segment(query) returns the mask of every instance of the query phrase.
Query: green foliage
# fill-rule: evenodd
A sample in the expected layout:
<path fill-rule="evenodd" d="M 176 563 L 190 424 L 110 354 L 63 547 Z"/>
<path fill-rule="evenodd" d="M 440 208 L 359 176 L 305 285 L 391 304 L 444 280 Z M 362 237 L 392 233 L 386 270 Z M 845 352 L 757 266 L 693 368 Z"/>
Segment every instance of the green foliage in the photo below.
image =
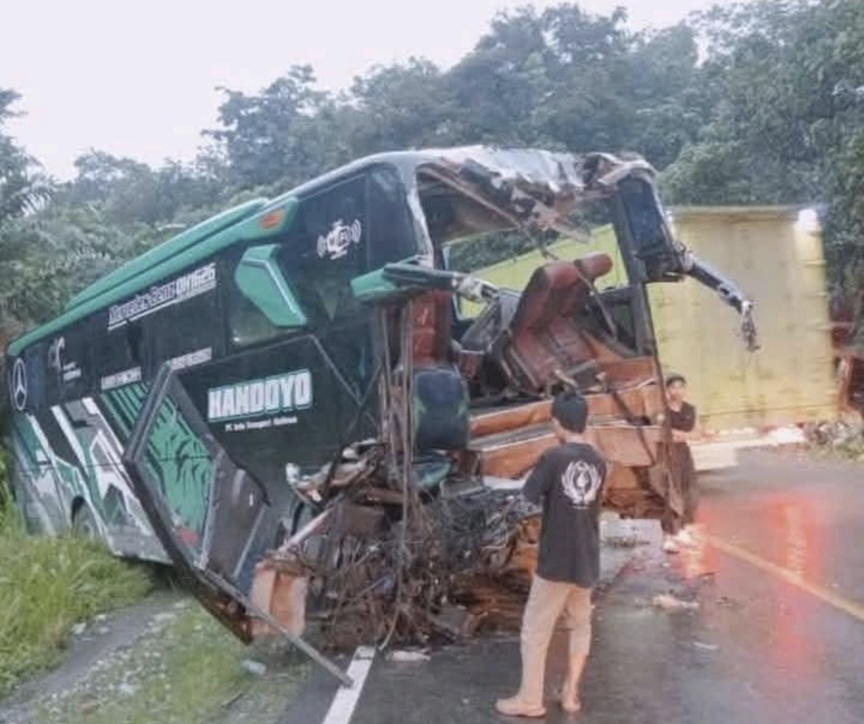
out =
<path fill-rule="evenodd" d="M 54 663 L 65 645 L 69 630 L 75 623 L 95 614 L 135 600 L 145 594 L 151 587 L 150 577 L 141 569 L 134 568 L 113 557 L 103 548 L 85 540 L 69 538 L 54 539 L 28 537 L 9 509 L 0 513 L 0 598 L 4 603 L 4 611 L 0 621 L 0 699 L 22 678 Z"/>
<path fill-rule="evenodd" d="M 5 123 L 15 115 L 13 107 L 19 96 L 11 91 L 0 89 L 0 328 L 5 332 L 14 325 L 14 320 L 23 321 L 19 311 L 28 306 L 27 292 L 22 296 L 21 273 L 33 271 L 28 263 L 32 256 L 29 244 L 33 239 L 23 232 L 23 220 L 47 202 L 52 192 L 51 184 L 39 172 L 38 166 L 14 140 L 4 132 Z M 45 300 L 38 299 L 37 306 Z"/>
<path fill-rule="evenodd" d="M 17 114 L 12 108 L 19 98 L 18 93 L 0 88 L 0 228 L 9 221 L 37 208 L 50 197 L 51 188 L 46 178 L 38 172 L 38 164 L 10 137 L 3 132 L 5 123 Z"/>
<path fill-rule="evenodd" d="M 227 97 L 219 108 L 220 128 L 203 132 L 223 147 L 228 169 L 228 181 L 239 188 L 273 184 L 287 177 L 299 182 L 321 165 L 322 133 L 319 122 L 327 123 L 324 114 L 327 96 L 315 89 L 315 75 L 310 66 L 295 66 L 255 96 L 224 88 L 220 89 Z"/>
<path fill-rule="evenodd" d="M 449 268 L 461 272 L 470 273 L 487 266 L 508 259 L 512 259 L 536 248 L 536 242 L 523 233 L 506 232 L 492 232 L 484 234 L 452 244 L 449 249 L 448 260 Z"/>
<path fill-rule="evenodd" d="M 0 319 L 6 335 L 55 311 L 63 298 L 101 272 L 228 205 L 240 195 L 278 193 L 352 159 L 375 152 L 405 148 L 480 143 L 542 146 L 552 149 L 638 151 L 663 171 L 664 191 L 671 202 L 697 204 L 827 203 L 826 236 L 829 267 L 838 283 L 856 284 L 864 259 L 864 5 L 859 0 L 758 0 L 715 8 L 673 27 L 645 33 L 628 30 L 624 9 L 597 16 L 569 3 L 541 11 L 529 6 L 497 15 L 472 50 L 449 70 L 422 58 L 370 70 L 341 95 L 320 91 L 311 66 L 293 66 L 260 91 L 250 93 L 224 88 L 216 127 L 202 132 L 208 143 L 191 165 L 169 162 L 158 168 L 94 150 L 78 159 L 76 180 L 53 187 L 32 159 L 2 131 L 18 97 L 11 91 L 0 91 Z M 483 265 L 515 241 L 500 235 L 453 252 L 461 265 Z"/>
<path fill-rule="evenodd" d="M 860 288 L 862 280 L 842 276 L 842 272 L 861 264 L 864 247 L 864 101 L 864 4 L 855 0 L 789 1 L 760 1 L 715 9 L 697 19 L 694 24 L 708 44 L 708 58 L 698 74 L 709 101 L 697 139 L 685 148 L 665 176 L 666 191 L 675 201 L 689 203 L 827 203 L 826 235 L 829 269 L 838 283 L 854 283 Z"/>
<path fill-rule="evenodd" d="M 136 600 L 148 592 L 153 584 L 153 577 L 147 570 L 118 560 L 101 546 L 80 538 L 37 538 L 27 535 L 15 508 L 8 486 L 6 451 L 0 447 L 0 598 L 4 603 L 3 615 L 0 619 L 0 700 L 22 679 L 55 663 L 65 647 L 70 629 L 76 622 Z"/>

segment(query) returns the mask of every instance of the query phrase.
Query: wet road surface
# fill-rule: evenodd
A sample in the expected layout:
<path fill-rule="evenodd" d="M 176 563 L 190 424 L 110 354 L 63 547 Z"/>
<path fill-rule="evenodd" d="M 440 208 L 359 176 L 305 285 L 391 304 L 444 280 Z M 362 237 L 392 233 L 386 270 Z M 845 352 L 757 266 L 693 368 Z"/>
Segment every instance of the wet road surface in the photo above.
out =
<path fill-rule="evenodd" d="M 627 565 L 596 601 L 594 647 L 583 682 L 583 712 L 574 718 L 564 715 L 550 699 L 546 722 L 576 721 L 599 724 L 755 723 L 824 722 L 839 724 L 864 722 L 864 550 L 859 542 L 864 530 L 864 466 L 821 463 L 769 453 L 748 453 L 737 469 L 701 476 L 703 537 L 699 546 L 678 556 L 664 556 L 659 550 L 659 528 L 654 524 L 633 524 L 645 543 L 629 552 Z M 376 659 L 350 724 L 426 724 L 436 722 L 479 724 L 510 721 L 493 712 L 494 698 L 514 692 L 519 676 L 518 643 L 514 639 L 480 642 L 435 653 L 429 662 L 403 665 Z M 323 720 L 334 690 L 330 682 L 317 681 L 286 714 L 285 724 L 315 724 Z M 561 641 L 552 650 L 547 685 L 551 697 L 561 678 Z M 697 609 L 669 610 L 651 604 L 663 592 L 699 605 Z"/>

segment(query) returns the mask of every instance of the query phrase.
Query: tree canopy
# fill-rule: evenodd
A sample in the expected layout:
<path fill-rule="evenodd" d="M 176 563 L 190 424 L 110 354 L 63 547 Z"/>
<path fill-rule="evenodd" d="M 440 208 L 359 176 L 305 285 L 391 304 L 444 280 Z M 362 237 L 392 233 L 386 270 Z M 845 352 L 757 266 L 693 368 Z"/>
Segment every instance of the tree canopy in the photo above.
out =
<path fill-rule="evenodd" d="M 715 204 L 817 203 L 825 206 L 826 248 L 834 284 L 860 287 L 864 253 L 864 4 L 858 0 L 756 0 L 695 15 L 678 25 L 653 32 L 635 32 L 627 27 L 625 9 L 596 16 L 569 2 L 543 11 L 528 7 L 495 16 L 472 50 L 450 69 L 420 58 L 372 69 L 339 94 L 320 89 L 311 66 L 295 66 L 254 94 L 222 87 L 216 126 L 202 131 L 203 146 L 193 164 L 170 162 L 158 167 L 94 150 L 76 160 L 76 177 L 68 183 L 53 183 L 9 134 L 5 123 L 22 104 L 14 90 L 0 90 L 0 323 L 6 334 L 56 311 L 65 296 L 114 265 L 247 195 L 277 193 L 354 158 L 382 150 L 476 143 L 535 146 L 579 152 L 593 150 L 640 152 L 661 171 L 665 197 L 672 203 Z M 510 243 L 501 237 L 490 248 Z"/>

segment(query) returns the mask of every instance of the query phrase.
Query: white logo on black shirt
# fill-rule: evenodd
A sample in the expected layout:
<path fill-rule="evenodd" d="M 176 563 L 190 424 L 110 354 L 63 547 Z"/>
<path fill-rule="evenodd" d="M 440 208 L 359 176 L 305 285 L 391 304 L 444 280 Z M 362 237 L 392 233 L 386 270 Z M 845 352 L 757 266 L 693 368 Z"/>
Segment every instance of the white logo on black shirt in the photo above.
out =
<path fill-rule="evenodd" d="M 595 500 L 602 482 L 602 477 L 598 469 L 592 464 L 579 460 L 570 463 L 562 474 L 561 483 L 564 495 L 570 500 L 575 507 L 584 507 L 590 505 Z"/>

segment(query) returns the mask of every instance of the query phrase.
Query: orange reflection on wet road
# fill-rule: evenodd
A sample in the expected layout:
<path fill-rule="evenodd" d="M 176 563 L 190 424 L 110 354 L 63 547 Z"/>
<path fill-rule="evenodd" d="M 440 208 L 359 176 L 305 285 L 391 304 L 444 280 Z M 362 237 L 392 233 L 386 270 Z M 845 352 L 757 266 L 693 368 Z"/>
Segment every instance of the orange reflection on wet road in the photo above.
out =
<path fill-rule="evenodd" d="M 722 571 L 722 560 L 717 558 L 724 552 L 751 563 L 787 582 L 816 596 L 790 595 L 790 589 L 780 588 L 772 604 L 770 633 L 764 643 L 774 667 L 803 686 L 821 659 L 821 646 L 811 622 L 816 613 L 817 597 L 825 601 L 830 594 L 824 589 L 826 572 L 824 566 L 825 532 L 810 490 L 806 495 L 792 489 L 769 494 L 747 511 L 740 512 L 746 519 L 739 530 L 729 529 L 735 522 L 727 518 L 714 521 L 710 508 L 701 515 L 702 533 L 699 546 L 688 551 L 682 562 L 685 576 L 694 577 L 713 571 Z M 742 538 L 746 529 L 747 542 L 744 546 L 738 545 Z"/>

